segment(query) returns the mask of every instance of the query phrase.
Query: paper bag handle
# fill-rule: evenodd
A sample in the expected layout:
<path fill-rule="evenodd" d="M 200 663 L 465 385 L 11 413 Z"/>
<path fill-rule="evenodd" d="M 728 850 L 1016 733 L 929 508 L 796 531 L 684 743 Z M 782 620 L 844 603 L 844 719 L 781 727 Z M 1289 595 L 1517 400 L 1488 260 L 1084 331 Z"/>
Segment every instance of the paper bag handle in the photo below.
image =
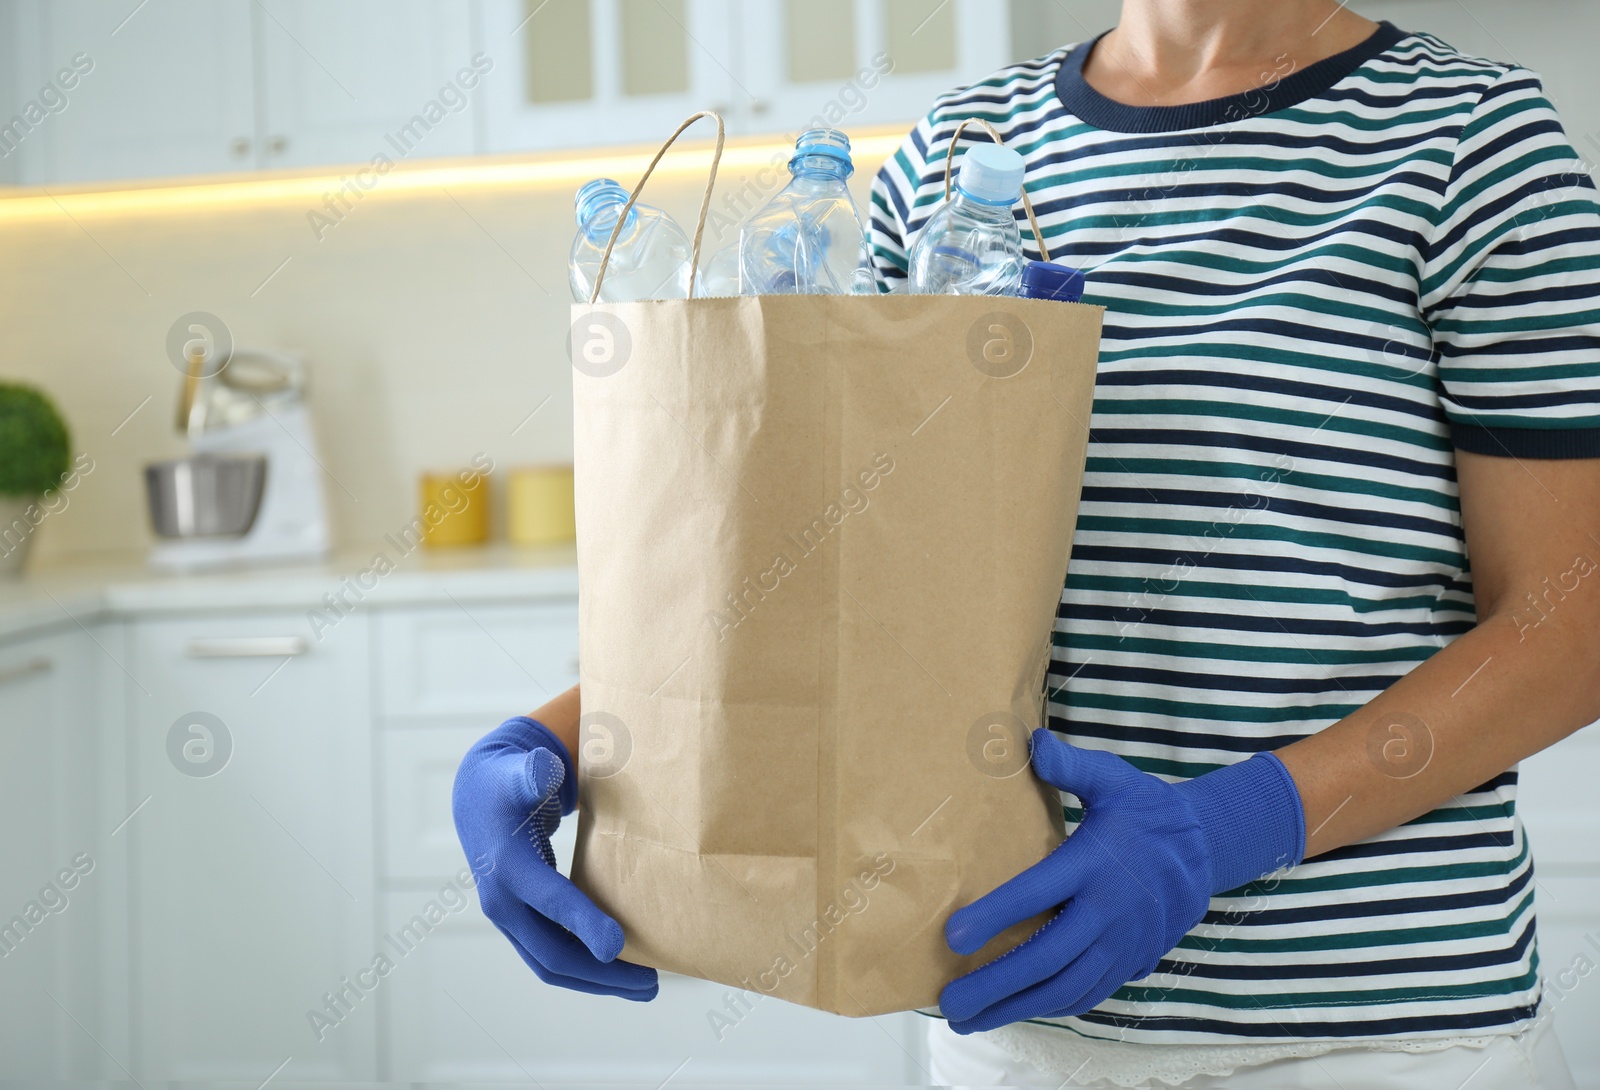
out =
<path fill-rule="evenodd" d="M 956 146 L 966 126 L 975 123 L 985 129 L 997 145 L 1004 146 L 1002 137 L 992 124 L 982 118 L 966 118 L 958 124 L 951 138 L 946 158 L 944 181 L 944 200 L 950 200 L 953 179 L 952 172 Z M 1050 257 L 1048 249 L 1027 193 L 1024 187 L 1021 193 L 1022 202 L 1037 246 L 1042 260 L 1049 261 Z"/>
<path fill-rule="evenodd" d="M 628 216 L 649 177 L 666 152 L 683 132 L 698 120 L 709 117 L 716 121 L 717 135 L 710 169 L 692 243 L 691 270 L 688 298 L 694 298 L 695 276 L 698 269 L 702 238 L 721 155 L 724 147 L 725 129 L 724 122 L 720 115 L 712 111 L 699 111 L 683 121 L 657 152 L 640 177 L 618 217 L 601 260 L 589 302 L 597 302 L 613 249 Z"/>

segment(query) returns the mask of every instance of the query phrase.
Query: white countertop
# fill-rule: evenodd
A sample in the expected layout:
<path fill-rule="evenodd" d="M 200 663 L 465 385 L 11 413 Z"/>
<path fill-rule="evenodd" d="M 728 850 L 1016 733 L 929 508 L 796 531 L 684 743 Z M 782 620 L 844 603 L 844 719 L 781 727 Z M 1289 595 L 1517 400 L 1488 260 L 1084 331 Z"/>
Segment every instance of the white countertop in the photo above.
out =
<path fill-rule="evenodd" d="M 372 570 L 372 554 L 337 554 L 321 563 L 176 575 L 150 571 L 141 557 L 43 566 L 14 581 L 0 581 L 0 640 L 26 632 L 111 617 L 233 610 L 305 610 L 321 606 L 327 593 L 360 594 L 363 608 L 436 603 L 571 598 L 577 594 L 577 572 L 574 548 L 522 549 L 499 545 L 420 551 L 397 562 L 392 571 L 381 575 Z"/>

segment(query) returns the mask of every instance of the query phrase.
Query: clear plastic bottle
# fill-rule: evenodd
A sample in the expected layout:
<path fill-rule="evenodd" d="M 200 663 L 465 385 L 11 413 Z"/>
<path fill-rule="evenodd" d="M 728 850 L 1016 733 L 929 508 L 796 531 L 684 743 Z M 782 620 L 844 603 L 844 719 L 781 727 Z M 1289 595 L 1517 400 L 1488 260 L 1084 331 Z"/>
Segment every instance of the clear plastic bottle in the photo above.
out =
<path fill-rule="evenodd" d="M 692 246 L 689 238 L 666 211 L 637 202 L 628 212 L 601 285 L 600 302 L 687 298 L 689 294 Z M 575 301 L 588 302 L 617 217 L 628 200 L 628 191 L 614 180 L 602 178 L 584 184 L 575 195 L 575 211 L 578 229 L 569 257 L 569 283 Z"/>
<path fill-rule="evenodd" d="M 845 183 L 854 171 L 848 137 L 841 131 L 820 127 L 800 133 L 790 164 L 791 182 L 741 228 L 739 246 L 742 288 L 746 294 L 848 294 L 874 289 L 870 269 L 862 269 L 864 233 L 862 217 Z"/>
<path fill-rule="evenodd" d="M 703 262 L 698 274 L 696 296 L 704 298 L 735 296 L 741 294 L 740 260 L 738 242 L 736 240 L 715 253 L 709 260 Z"/>
<path fill-rule="evenodd" d="M 853 294 L 876 295 L 888 289 L 880 289 L 878 275 L 873 260 L 869 237 L 864 234 L 859 259 L 852 280 L 851 290 Z"/>
<path fill-rule="evenodd" d="M 920 294 L 1019 295 L 1024 262 L 1020 233 L 1012 210 L 1021 195 L 1025 162 L 1017 152 L 995 144 L 975 146 L 964 154 L 957 176 L 954 196 L 935 212 L 914 240 L 909 257 L 909 276 L 912 292 Z"/>

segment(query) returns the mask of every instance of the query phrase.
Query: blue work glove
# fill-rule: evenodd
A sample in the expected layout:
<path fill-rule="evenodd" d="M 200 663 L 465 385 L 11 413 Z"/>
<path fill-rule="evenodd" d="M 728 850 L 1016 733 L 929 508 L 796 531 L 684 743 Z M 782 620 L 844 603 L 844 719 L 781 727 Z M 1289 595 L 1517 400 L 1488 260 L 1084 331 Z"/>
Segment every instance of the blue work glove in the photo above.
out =
<path fill-rule="evenodd" d="M 577 798 L 576 772 L 566 748 L 545 726 L 525 716 L 510 719 L 475 744 L 464 757 L 454 781 L 453 806 L 456 831 L 475 873 L 481 908 L 542 981 L 572 990 L 646 1001 L 659 992 L 656 970 L 617 960 L 624 943 L 623 929 L 558 870 L 550 839 L 562 816 L 575 810 Z"/>
<path fill-rule="evenodd" d="M 952 915 L 945 926 L 948 945 L 959 954 L 973 954 L 1002 931 L 1048 910 L 1060 910 L 1022 945 L 945 986 L 940 1008 L 956 1033 L 974 1033 L 1025 1019 L 1077 1015 L 1094 1008 L 1127 982 L 1149 975 L 1206 912 L 1209 898 L 1301 861 L 1305 848 L 1303 804 L 1291 776 L 1278 758 L 1268 753 L 1172 785 L 1109 753 L 1071 746 L 1042 728 L 1032 735 L 1032 766 L 1042 780 L 1081 799 L 1086 813 L 1078 828 L 1045 859 Z"/>

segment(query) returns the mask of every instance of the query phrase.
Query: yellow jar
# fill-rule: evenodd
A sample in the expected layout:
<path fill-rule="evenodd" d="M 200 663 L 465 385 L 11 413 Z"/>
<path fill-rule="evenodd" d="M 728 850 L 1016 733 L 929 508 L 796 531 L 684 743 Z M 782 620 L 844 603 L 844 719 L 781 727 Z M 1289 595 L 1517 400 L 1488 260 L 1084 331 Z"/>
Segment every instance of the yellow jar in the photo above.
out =
<path fill-rule="evenodd" d="M 444 547 L 483 544 L 490 538 L 490 498 L 489 475 L 473 468 L 449 473 L 423 473 L 420 479 L 419 517 L 423 525 L 423 542 L 430 547 Z"/>
<path fill-rule="evenodd" d="M 545 546 L 573 542 L 575 537 L 573 468 L 569 465 L 516 468 L 510 471 L 507 489 L 508 511 L 507 526 L 509 539 L 518 546 Z"/>

